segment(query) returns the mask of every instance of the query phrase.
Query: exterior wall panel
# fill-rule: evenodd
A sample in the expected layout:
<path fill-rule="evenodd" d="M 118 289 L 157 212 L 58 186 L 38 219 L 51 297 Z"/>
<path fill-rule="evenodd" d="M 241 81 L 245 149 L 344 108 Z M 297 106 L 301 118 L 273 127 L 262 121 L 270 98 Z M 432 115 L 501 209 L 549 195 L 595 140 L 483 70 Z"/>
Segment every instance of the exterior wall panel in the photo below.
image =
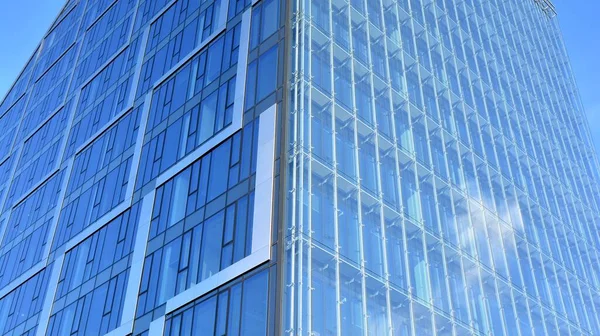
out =
<path fill-rule="evenodd" d="M 5 335 L 462 335 L 600 335 L 599 166 L 558 27 L 555 9 L 549 1 L 359 0 L 69 0 L 0 105 L 0 301 L 0 332 Z"/>

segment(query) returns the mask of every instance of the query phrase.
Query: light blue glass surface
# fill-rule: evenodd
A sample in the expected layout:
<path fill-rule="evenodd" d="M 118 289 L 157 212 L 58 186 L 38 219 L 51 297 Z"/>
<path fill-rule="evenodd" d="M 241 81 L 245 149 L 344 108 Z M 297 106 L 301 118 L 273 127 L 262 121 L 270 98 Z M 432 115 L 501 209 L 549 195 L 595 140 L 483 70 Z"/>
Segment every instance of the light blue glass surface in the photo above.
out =
<path fill-rule="evenodd" d="M 289 82 L 291 93 L 288 100 L 290 128 L 287 207 L 290 221 L 286 223 L 285 334 L 344 335 L 597 335 L 600 331 L 600 283 L 598 226 L 600 201 L 597 160 L 554 13 L 547 1 L 298 0 L 294 1 Z"/>

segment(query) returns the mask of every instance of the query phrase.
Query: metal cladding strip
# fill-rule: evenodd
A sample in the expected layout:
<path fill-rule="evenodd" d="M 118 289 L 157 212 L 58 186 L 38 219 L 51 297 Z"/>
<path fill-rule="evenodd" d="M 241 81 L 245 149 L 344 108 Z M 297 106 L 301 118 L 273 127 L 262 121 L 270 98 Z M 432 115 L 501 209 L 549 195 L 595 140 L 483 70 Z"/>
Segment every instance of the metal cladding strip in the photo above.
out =
<path fill-rule="evenodd" d="M 198 46 L 196 47 L 172 67 L 155 82 L 152 88 L 154 90 L 175 73 L 207 46 L 223 32 L 226 30 L 227 18 L 227 14 L 229 2 L 225 1 L 225 6 L 221 6 L 221 11 L 219 14 L 219 25 L 215 28 L 214 32 L 200 42 Z M 173 1 L 162 9 L 150 22 L 149 29 L 153 23 L 177 1 Z M 248 35 L 244 35 L 244 31 L 242 26 L 241 42 L 243 41 L 245 36 L 249 36 L 249 30 Z M 242 51 L 240 48 L 240 59 L 242 55 Z"/>
<path fill-rule="evenodd" d="M 85 27 L 86 32 L 100 20 L 108 11 L 112 9 L 113 5 L 120 0 L 112 0 L 110 4 L 106 6 L 106 7 L 101 13 L 97 14 L 96 18 Z M 87 3 L 86 6 L 87 8 Z"/>
<path fill-rule="evenodd" d="M 255 200 L 253 212 L 252 245 L 251 254 L 234 264 L 171 299 L 167 301 L 166 313 L 169 313 L 229 281 L 236 278 L 270 259 L 270 254 L 272 219 L 272 206 L 274 179 L 274 166 L 276 105 L 273 105 L 260 115 L 257 158 L 257 163 L 262 161 L 266 164 L 258 163 L 256 180 L 257 186 L 255 190 Z"/>
<path fill-rule="evenodd" d="M 80 243 L 123 212 L 130 208 L 132 200 L 137 172 L 140 161 L 144 133 L 148 117 L 151 98 L 151 94 L 147 94 L 145 100 L 142 112 L 138 134 L 129 174 L 126 192 L 123 202 L 111 210 L 91 225 L 86 228 L 67 242 L 66 245 L 65 251 L 68 251 Z"/>
<path fill-rule="evenodd" d="M 158 11 L 147 23 L 147 26 L 150 27 L 166 12 L 179 0 L 173 0 L 163 6 L 163 8 Z M 139 3 L 138 5 L 138 10 L 139 8 Z"/>
<path fill-rule="evenodd" d="M 61 145 L 60 150 L 57 154 L 58 159 L 55 168 L 51 170 L 23 194 L 20 198 L 13 202 L 10 209 L 7 213 L 10 213 L 14 207 L 24 201 L 33 193 L 51 178 L 60 171 L 62 163 L 62 158 L 66 149 L 68 141 L 68 130 L 70 130 L 74 118 L 75 108 L 78 102 L 80 96 L 80 92 L 78 92 L 74 95 L 73 100 L 74 104 L 71 111 L 68 111 L 69 115 L 67 125 L 65 129 L 66 133 L 63 133 L 63 142 Z M 30 133 L 22 140 L 23 144 L 38 131 L 62 109 L 66 107 L 64 100 L 59 107 L 54 111 Z M 10 180 L 12 180 L 16 171 L 17 163 L 15 162 Z M 70 172 L 71 161 L 64 168 Z M 59 199 L 61 203 L 65 193 L 61 191 L 61 195 Z M 0 231 L 0 242 L 3 237 L 4 231 Z M 54 227 L 49 232 L 49 236 L 54 234 Z M 19 149 L 19 157 L 23 147 L 22 145 Z M 8 189 L 4 196 L 8 198 Z M 45 259 L 47 257 L 47 253 L 43 254 Z M 64 189 L 66 189 L 66 184 L 64 184 Z M 7 200 L 4 198 L 3 202 Z M 57 217 L 52 220 L 55 221 Z"/>
<path fill-rule="evenodd" d="M 61 269 L 65 253 L 80 243 L 123 212 L 130 208 L 133 186 L 137 169 L 131 170 L 128 184 L 132 187 L 128 188 L 124 202 L 99 219 L 94 225 L 90 226 L 67 242 L 64 250 L 55 260 L 52 276 L 49 280 L 49 285 L 37 333 L 39 335 L 45 334 L 51 311 Z M 124 310 L 123 321 L 127 315 L 133 318 L 123 322 L 123 327 L 113 331 L 115 335 L 120 335 L 122 331 L 128 331 L 122 334 L 124 335 L 132 331 L 136 300 L 135 298 L 137 294 L 141 277 L 143 262 L 149 229 L 151 211 L 154 200 L 154 191 L 143 198 L 141 223 L 147 222 L 145 234 L 143 224 L 138 230 L 131 271 L 134 273 L 130 274 Z M 53 220 L 51 229 L 49 234 L 54 234 L 57 224 L 68 180 L 65 178 L 59 199 Z M 30 277 L 43 268 L 49 254 L 52 243 L 46 245 L 44 254 L 45 259 L 29 271 L 26 276 Z M 137 159 L 133 161 L 139 163 L 141 147 L 140 137 L 143 137 L 143 132 L 140 132 L 136 149 Z M 140 129 L 144 130 L 149 108 L 145 107 L 141 122 Z M 64 175 L 69 177 L 74 158 L 70 158 Z M 147 95 L 147 103 L 151 96 Z M 137 279 L 137 287 L 135 287 L 135 279 Z M 133 305 L 128 305 L 129 301 Z"/>
<path fill-rule="evenodd" d="M 236 70 L 236 83 L 234 101 L 234 109 L 233 113 L 234 117 L 233 122 L 234 127 L 238 122 L 241 130 L 242 125 L 245 101 L 245 89 L 247 77 L 247 70 L 248 56 L 250 45 L 251 14 L 251 10 L 248 10 L 242 14 L 239 50 L 237 67 Z"/>
<path fill-rule="evenodd" d="M 239 277 L 266 262 L 270 260 L 270 247 L 265 247 L 253 252 L 249 255 L 228 267 L 195 285 L 167 301 L 165 314 L 169 314 L 176 310 L 197 299 L 217 288 Z"/>
<path fill-rule="evenodd" d="M 95 140 L 108 129 L 115 124 L 134 107 L 134 103 L 136 90 L 141 71 L 141 60 L 143 60 L 144 49 L 149 33 L 149 28 L 147 28 L 142 39 L 139 52 L 138 59 L 132 79 L 130 95 L 129 95 L 126 106 L 118 113 L 113 117 L 102 127 L 91 136 L 75 150 L 75 155 L 79 153 Z M 82 89 L 98 76 L 103 71 L 118 57 L 128 48 L 131 47 L 131 34 L 126 44 L 120 48 L 76 89 L 80 93 Z M 74 108 L 78 107 L 76 104 Z"/>
<path fill-rule="evenodd" d="M 72 239 L 66 244 L 66 249 L 55 258 L 52 276 L 49 280 L 48 289 L 44 303 L 44 307 L 40 316 L 40 324 L 37 330 L 37 335 L 43 335 L 47 327 L 50 315 L 58 280 L 66 252 L 78 244 L 96 231 L 98 224 L 105 224 L 115 216 L 126 210 L 129 206 L 129 203 L 123 208 L 117 207 L 100 219 L 99 223 L 93 227 L 89 227 Z M 42 260 L 25 273 L 13 281 L 10 287 L 7 286 L 2 292 L 7 291 L 4 295 L 10 292 L 28 278 L 32 276 L 45 267 L 49 257 L 62 206 L 73 164 L 74 156 L 66 162 L 60 195 L 59 195 L 50 227 L 48 232 L 47 243 L 44 249 Z M 60 167 L 52 171 L 39 183 L 32 189 L 25 194 L 16 204 L 21 202 L 46 181 L 60 171 Z M 77 92 L 74 98 L 74 103 L 66 130 L 69 130 L 74 118 L 73 116 L 81 92 Z M 67 141 L 67 133 L 64 142 L 59 153 L 58 158 L 62 157 L 66 149 Z M 57 110 L 64 107 L 64 102 Z M 0 296 L 3 296 L 1 292 Z"/>
<path fill-rule="evenodd" d="M 139 85 L 139 78 L 140 78 L 148 39 L 150 34 L 150 25 L 144 31 L 142 38 L 139 45 L 138 55 L 137 57 L 135 69 L 132 79 L 131 83 L 132 87 L 131 87 L 127 105 L 130 106 L 134 106 L 134 104 L 137 92 L 137 89 Z"/>
<path fill-rule="evenodd" d="M 63 136 L 63 143 L 61 147 L 60 151 L 57 156 L 61 163 L 66 159 L 64 156 L 68 146 L 69 138 L 71 129 L 75 118 L 76 113 L 76 108 L 79 103 L 80 96 L 82 91 L 77 91 L 73 99 L 73 104 L 71 107 L 70 105 L 71 111 L 67 111 L 68 115 L 69 115 L 67 124 L 64 131 Z"/>
<path fill-rule="evenodd" d="M 223 32 L 226 30 L 228 6 L 230 1 L 224 0 L 225 5 L 220 7 L 221 10 L 219 14 L 219 23 L 214 32 L 200 42 L 198 46 L 191 51 L 164 74 L 155 82 L 152 89 L 154 90 L 175 73 L 194 57 L 203 49 Z M 176 1 L 173 1 L 167 5 L 151 19 L 148 29 L 152 26 L 152 24 L 170 8 Z M 248 29 L 248 34 L 244 36 L 244 31 L 242 26 L 241 41 L 244 41 L 244 37 L 249 37 L 249 26 Z M 241 59 L 243 50 L 240 48 L 240 57 Z"/>
<path fill-rule="evenodd" d="M 21 97 L 14 102 L 10 108 L 12 108 L 16 102 L 21 99 L 25 99 L 23 110 L 19 119 L 13 140 L 11 144 L 11 152 L 14 154 L 13 150 L 18 141 L 19 136 L 19 132 L 21 129 L 21 125 L 28 109 L 31 96 L 30 91 L 32 91 L 33 85 L 29 85 L 34 75 L 32 71 L 28 79 L 28 84 Z M 11 170 L 8 180 L 12 182 L 8 185 L 4 196 L 0 197 L 0 214 L 3 210 L 8 196 L 9 189 L 12 184 L 16 170 L 17 162 L 15 162 Z M 41 51 L 41 47 L 42 43 L 40 43 L 29 60 L 26 65 L 30 62 L 34 62 L 34 65 L 38 60 Z M 16 83 L 13 83 L 0 102 L 1 104 L 7 98 Z M 22 147 L 23 141 L 18 149 L 16 157 L 20 158 L 21 153 L 23 146 Z M 25 66 L 21 71 L 18 78 L 22 75 L 25 70 Z M 51 30 L 50 28 L 46 34 L 48 35 Z M 12 207 L 6 210 L 8 211 L 12 210 Z"/>
<path fill-rule="evenodd" d="M 137 305 L 137 299 L 142 278 L 142 274 L 149 234 L 153 207 L 155 199 L 155 190 L 145 195 L 142 201 L 138 226 L 135 240 L 133 253 L 129 275 L 121 321 L 122 326 L 129 326 L 126 330 L 126 334 L 133 332 L 133 322 L 135 318 L 135 313 Z"/>
<path fill-rule="evenodd" d="M 38 319 L 39 323 L 36 332 L 36 336 L 42 336 L 46 334 L 46 330 L 48 326 L 50 316 L 52 307 L 54 302 L 55 293 L 57 289 L 58 282 L 60 275 L 65 254 L 61 254 L 60 256 L 56 258 L 54 264 L 52 268 L 52 273 L 48 285 L 48 289 L 47 289 L 42 310 Z"/>
<path fill-rule="evenodd" d="M 130 9 L 134 12 L 130 15 L 130 21 L 131 19 L 130 25 L 128 31 L 128 43 L 126 44 L 131 44 L 134 32 L 135 25 L 137 18 L 138 13 L 141 0 L 135 0 L 135 5 Z M 134 83 L 138 83 L 136 82 L 131 82 Z"/>
<path fill-rule="evenodd" d="M 123 202 L 98 219 L 98 220 L 74 236 L 65 243 L 63 253 L 65 253 L 72 249 L 79 244 L 92 235 L 115 218 L 130 208 L 131 204 L 131 198 L 126 198 Z"/>
<path fill-rule="evenodd" d="M 235 279 L 257 267 L 271 259 L 271 250 L 272 208 L 274 180 L 275 135 L 276 105 L 273 105 L 260 115 L 257 157 L 258 162 L 265 162 L 257 167 L 256 187 L 253 219 L 252 248 L 251 254 L 219 272 L 170 299 L 166 303 L 165 314 L 169 314 L 226 283 Z M 152 322 L 150 335 L 155 335 L 152 330 L 163 332 L 165 319 L 162 317 Z"/>
<path fill-rule="evenodd" d="M 240 41 L 248 41 L 247 43 L 240 43 L 240 53 L 239 51 L 236 79 L 236 88 L 233 112 L 232 123 L 182 159 L 157 177 L 155 185 L 159 186 L 163 184 L 201 157 L 209 151 L 241 129 L 243 121 L 244 97 L 244 84 L 246 80 L 246 68 L 247 64 L 251 14 L 249 9 L 243 15 L 241 28 Z M 169 76 L 156 81 L 155 88 Z M 198 51 L 193 51 L 194 54 Z"/>
<path fill-rule="evenodd" d="M 191 296 L 197 297 L 243 274 L 270 259 L 271 219 L 272 215 L 274 159 L 275 143 L 274 139 L 276 106 L 274 105 L 260 116 L 259 136 L 257 154 L 260 162 L 256 177 L 257 185 L 255 193 L 260 202 L 254 202 L 254 233 L 252 237 L 252 254 L 187 291 L 178 296 L 167 302 L 169 312 L 188 302 Z M 147 94 L 126 193 L 125 201 L 67 242 L 55 258 L 41 314 L 37 335 L 44 335 L 47 329 L 65 253 L 86 239 L 100 228 L 130 207 L 150 105 L 152 94 Z M 125 305 L 121 319 L 120 327 L 112 331 L 111 335 L 124 335 L 132 332 L 138 293 L 141 279 L 155 194 L 155 190 L 143 197 L 139 226 L 136 237 L 126 295 Z M 233 123 L 195 151 L 181 162 L 164 173 L 157 180 L 159 185 L 186 167 L 195 160 L 242 128 L 244 104 L 244 85 L 236 85 Z M 37 264 L 19 278 L 19 284 L 34 275 L 45 267 L 51 248 L 74 159 L 70 157 L 64 168 L 63 185 L 49 233 L 49 243 L 45 248 L 43 261 Z M 247 10 L 242 16 L 240 52 L 238 57 L 237 78 L 240 84 L 245 84 L 249 43 L 251 10 Z M 225 2 L 218 13 L 220 24 L 216 31 L 188 56 L 155 83 L 156 87 L 204 48 L 225 29 L 229 2 Z M 105 132 L 131 110 L 136 88 L 132 88 L 128 102 L 128 106 L 75 151 L 79 153 Z M 148 27 L 143 37 L 134 75 L 135 80 L 140 78 L 144 47 L 149 35 Z M 81 89 L 123 51 L 126 46 L 119 50 L 82 84 L 77 89 Z M 150 334 L 162 334 L 165 320 L 164 316 L 151 323 Z M 45 180 L 60 171 L 56 168 Z M 11 213 L 5 213 L 3 219 L 8 220 Z M 6 288 L 2 292 L 8 293 L 15 288 Z M 73 122 L 72 114 L 69 119 L 69 125 Z M 64 144 L 61 153 L 65 151 Z"/>
<path fill-rule="evenodd" d="M 131 321 L 127 323 L 120 326 L 105 334 L 103 335 L 106 336 L 124 336 L 129 335 L 132 333 L 133 327 L 133 321 Z"/>
<path fill-rule="evenodd" d="M 58 166 L 52 169 L 37 182 L 31 187 L 24 192 L 22 194 L 18 199 L 12 202 L 7 210 L 11 210 L 17 205 L 24 201 L 33 193 L 45 183 L 52 177 L 60 171 L 60 163 L 57 162 Z M 8 196 L 8 192 L 11 191 L 7 189 L 5 203 Z M 23 146 L 20 146 L 19 153 L 22 151 Z M 11 187 L 13 180 L 14 176 L 11 176 Z M 16 168 L 17 163 L 13 164 Z M 19 155 L 18 157 L 20 157 L 20 153 Z"/>
<path fill-rule="evenodd" d="M 139 168 L 144 141 L 144 137 L 149 116 L 150 108 L 152 97 L 152 93 L 147 93 L 145 97 L 144 103 L 142 111 L 140 118 L 140 123 L 139 127 L 130 169 L 130 173 L 127 187 L 125 197 L 126 201 L 128 198 L 131 204 L 133 195 L 135 189 L 135 185 Z"/>
<path fill-rule="evenodd" d="M 264 248 L 270 248 L 272 233 L 272 224 L 274 188 L 275 156 L 275 128 L 277 116 L 277 107 L 275 103 L 260 115 L 258 136 L 257 161 L 255 184 L 252 242 L 252 253 Z"/>
<path fill-rule="evenodd" d="M 57 155 L 57 167 L 51 171 L 30 188 L 15 202 L 11 206 L 18 204 L 24 200 L 33 192 L 60 170 L 61 165 L 64 153 L 68 142 L 68 138 L 71 126 L 74 119 L 75 112 L 80 96 L 80 89 L 73 97 L 73 105 L 71 106 L 72 110 L 66 113 L 70 113 L 67 125 L 62 136 L 64 137 L 60 152 Z M 58 113 L 67 106 L 68 98 L 68 94 L 65 94 L 62 101 L 56 109 L 54 110 L 41 122 L 20 141 L 21 145 L 19 149 L 19 159 L 23 147 L 26 141 L 30 138 Z M 17 163 L 15 162 L 9 181 L 13 181 L 14 175 L 17 169 Z M 74 69 L 69 75 L 69 88 L 72 84 L 74 73 Z M 81 46 L 77 46 L 76 59 L 78 58 L 81 50 Z M 4 206 L 4 203 L 8 197 L 8 189 L 4 197 L 5 197 L 0 205 Z M 24 112 L 19 123 L 20 126 L 26 114 L 24 109 Z M 16 142 L 18 138 L 18 133 L 16 133 L 14 141 Z M 28 106 L 29 99 L 27 103 Z"/>
<path fill-rule="evenodd" d="M 68 180 L 66 178 L 71 172 L 73 161 L 72 157 L 66 164 L 64 168 L 65 175 L 64 175 L 60 193 L 56 205 L 50 226 L 47 235 L 48 235 L 46 239 L 47 243 L 42 254 L 42 259 L 21 275 L 12 281 L 0 291 L 0 298 L 4 296 L 16 288 L 29 278 L 34 275 L 46 266 L 53 240 L 55 231 L 58 224 L 58 219 L 62 206 L 62 202 L 66 192 Z M 0 229 L 2 234 L 0 237 L 2 239 L 8 225 L 8 220 L 13 207 L 11 207 L 10 211 L 7 211 L 5 215 L 6 221 L 4 228 Z M 57 168 L 51 172 L 48 176 L 44 178 L 44 182 L 61 170 Z M 41 185 L 40 183 L 35 189 L 31 190 L 15 205 L 20 203 Z"/>
<path fill-rule="evenodd" d="M 36 77 L 35 75 L 36 69 L 32 69 L 32 74 L 33 83 L 35 83 L 50 71 L 51 68 L 55 65 L 69 52 L 72 47 L 76 45 L 77 41 L 78 40 L 75 40 L 72 42 L 61 51 L 58 55 L 55 60 L 48 64 L 47 64 L 45 69 Z M 36 61 L 36 68 L 37 68 L 38 63 Z M 77 59 L 79 55 L 77 55 L 75 59 Z M 80 49 L 80 46 L 77 46 L 78 49 Z M 42 47 L 42 51 L 43 53 L 43 49 Z"/>
<path fill-rule="evenodd" d="M 13 162 L 13 167 L 11 167 L 11 171 L 9 177 L 7 181 L 11 181 L 7 185 L 5 193 L 4 191 L 4 196 L 0 197 L 0 213 L 2 212 L 6 205 L 7 204 L 5 204 L 8 198 L 8 194 L 10 191 L 10 187 L 14 178 L 15 172 L 16 172 L 17 162 Z M 11 156 L 15 155 L 16 158 L 20 158 L 23 146 L 21 144 L 16 151 L 12 152 Z M 13 142 L 17 141 L 18 134 L 19 133 L 15 134 L 15 138 Z M 12 209 L 12 205 L 5 211 L 10 212 Z M 20 124 L 22 120 L 22 117 L 19 123 Z M 18 131 L 21 127 L 19 126 Z M 14 143 L 13 146 L 14 148 Z M 12 203 L 15 204 L 17 203 Z"/>
<path fill-rule="evenodd" d="M 59 218 L 67 188 L 68 184 L 68 178 L 70 175 L 73 167 L 74 157 L 73 157 L 67 161 L 67 165 L 64 169 L 63 179 L 60 194 L 56 203 L 52 220 L 48 233 L 47 243 L 44 250 L 43 256 L 43 260 L 47 260 L 49 256 L 53 241 L 56 229 L 57 229 Z"/>
<path fill-rule="evenodd" d="M 7 211 L 7 212 L 3 214 L 0 218 L 0 249 L 4 246 L 3 241 L 4 233 L 5 233 L 9 222 L 11 211 Z"/>
<path fill-rule="evenodd" d="M 120 327 L 107 334 L 112 336 L 123 335 L 129 335 L 133 330 L 138 293 L 141 284 L 143 268 L 150 227 L 152 213 L 152 209 L 154 204 L 156 190 L 154 189 L 144 196 L 142 200 L 138 225 L 134 246 L 132 258 L 125 295 L 124 305 L 121 317 Z M 152 94 L 148 93 L 145 99 L 144 108 L 134 155 L 126 197 L 131 202 L 137 170 L 139 164 L 143 142 L 143 138 Z"/>
<path fill-rule="evenodd" d="M 5 286 L 0 290 L 0 298 L 2 298 L 11 292 L 24 283 L 40 271 L 46 266 L 46 258 L 34 265 L 28 270 L 13 280 Z"/>
<path fill-rule="evenodd" d="M 227 18 L 229 7 L 230 1 L 228 0 L 216 0 L 215 3 L 215 7 L 217 2 L 219 2 L 219 8 L 220 10 L 218 19 L 219 21 L 219 27 L 223 26 L 224 27 L 226 26 L 227 22 Z M 219 29 L 218 27 L 217 30 Z M 245 35 L 240 35 L 243 36 Z"/>
<path fill-rule="evenodd" d="M 74 150 L 73 156 L 76 156 L 86 149 L 88 147 L 108 130 L 112 127 L 116 125 L 124 116 L 132 110 L 133 106 L 129 104 L 113 117 L 103 126 Z"/>
<path fill-rule="evenodd" d="M 137 297 L 140 286 L 147 241 L 149 232 L 152 209 L 154 203 L 155 191 L 154 189 L 143 198 L 139 224 L 135 242 L 133 255 L 128 282 L 124 306 L 121 320 L 120 327 L 112 331 L 110 335 L 127 335 L 133 331 L 133 324 L 137 302 Z M 134 186 L 141 155 L 143 140 L 149 112 L 152 95 L 149 92 L 145 97 L 144 106 L 142 112 L 141 119 L 129 176 L 128 185 L 123 203 L 111 210 L 92 225 L 87 228 L 71 239 L 66 244 L 65 251 L 69 251 L 109 222 L 131 207 Z"/>
<path fill-rule="evenodd" d="M 118 122 L 128 113 L 133 109 L 134 105 L 136 89 L 137 89 L 137 82 L 140 76 L 145 47 L 149 34 L 149 26 L 145 31 L 141 43 L 135 70 L 132 79 L 130 94 L 128 98 L 126 106 L 118 113 L 107 122 L 75 150 L 74 155 L 77 155 Z M 107 67 L 126 49 L 131 46 L 131 41 L 128 41 L 125 45 L 116 52 L 112 56 L 81 85 L 77 88 L 78 92 L 78 97 L 83 88 L 99 75 Z M 77 109 L 77 104 L 74 104 L 74 109 Z"/>
<path fill-rule="evenodd" d="M 56 108 L 49 113 L 47 117 L 46 117 L 36 125 L 33 129 L 23 136 L 22 140 L 19 140 L 18 142 L 23 144 L 28 140 L 38 131 L 49 121 L 59 112 L 65 107 L 66 102 L 64 100 L 63 102 L 59 104 Z M 18 133 L 15 137 L 15 142 L 17 142 L 18 135 Z M 28 113 L 24 113 L 24 115 L 26 114 Z"/>
<path fill-rule="evenodd" d="M 53 176 L 60 171 L 62 160 L 57 160 L 56 167 L 52 169 L 37 182 L 23 193 L 18 199 L 12 202 L 11 207 L 12 208 L 16 205 L 22 202 L 45 183 Z M 66 107 L 66 103 L 64 100 L 54 111 L 40 123 L 20 141 L 19 153 L 16 157 L 20 159 L 22 150 L 26 141 L 32 137 L 44 126 L 64 108 Z M 63 143 L 60 151 L 57 155 L 57 158 L 62 159 L 68 140 L 68 132 L 63 133 Z M 75 104 L 70 113 L 74 114 L 69 117 L 66 130 L 70 130 L 71 125 L 74 118 Z M 13 168 L 12 174 L 9 181 L 13 182 L 14 175 L 17 171 L 18 162 L 15 162 Z M 79 98 L 79 91 L 73 98 L 75 103 L 77 103 Z M 8 197 L 9 190 L 7 188 L 3 202 L 5 202 Z M 15 138 L 17 141 L 18 133 Z"/>
<path fill-rule="evenodd" d="M 38 320 L 39 324 L 37 330 L 36 335 L 44 335 L 47 328 L 56 291 L 58 285 L 58 281 L 64 260 L 65 254 L 61 252 L 54 260 L 51 276 L 48 281 L 48 286 L 44 300 L 43 307 Z M 65 173 L 59 197 L 57 201 L 52 220 L 48 233 L 47 242 L 42 255 L 43 259 L 29 271 L 32 272 L 37 268 L 41 269 L 47 267 L 47 263 L 55 232 L 58 222 L 59 215 L 62 208 L 62 203 L 67 189 L 68 177 L 71 172 L 74 158 L 71 158 L 64 169 Z"/>
<path fill-rule="evenodd" d="M 165 322 L 166 319 L 164 315 L 155 320 L 150 323 L 149 331 L 148 332 L 148 336 L 164 336 Z"/>
<path fill-rule="evenodd" d="M 252 242 L 253 250 L 250 255 L 209 278 L 183 292 L 167 301 L 166 313 L 171 312 L 214 289 L 269 260 L 270 256 L 270 242 L 261 249 L 253 249 L 261 245 L 266 245 Z M 160 186 L 198 159 L 210 150 L 242 128 L 244 101 L 244 85 L 236 85 L 233 116 L 232 124 L 163 173 L 156 180 L 156 185 Z M 243 84 L 246 80 L 246 73 L 249 45 L 251 10 L 247 10 L 242 16 L 242 21 L 240 39 L 240 50 L 238 59 L 236 80 Z M 162 335 L 164 330 L 165 317 L 163 316 L 151 323 L 149 335 Z M 262 128 L 268 129 L 262 131 L 263 138 L 269 134 L 273 134 L 274 126 L 274 119 L 261 116 L 261 121 L 266 118 L 265 123 L 261 122 L 259 128 L 259 135 Z M 191 57 L 187 57 L 182 62 L 186 62 L 216 36 L 213 34 L 198 48 L 191 53 Z M 224 5 L 221 9 L 220 17 L 224 30 L 227 10 Z M 157 81 L 154 89 L 175 72 L 171 71 Z M 271 227 L 270 221 L 262 221 L 262 225 Z M 256 228 L 262 232 L 270 229 L 262 227 Z M 184 63 L 180 62 L 175 68 L 178 68 Z M 274 148 L 271 148 L 271 156 L 274 152 Z M 274 105 L 270 110 L 275 110 Z M 261 142 L 267 143 L 268 139 Z M 266 237 L 271 237 L 270 232 Z M 139 261 L 144 263 L 143 258 Z M 263 181 L 269 178 L 262 178 Z M 147 212 L 151 214 L 151 209 Z"/>
<path fill-rule="evenodd" d="M 160 85 L 168 79 L 179 70 L 202 50 L 222 33 L 225 29 L 225 25 L 219 27 L 210 35 L 205 39 L 195 48 L 175 65 L 172 67 L 153 84 L 152 90 L 156 90 Z"/>
<path fill-rule="evenodd" d="M 100 74 L 107 67 L 126 49 L 130 46 L 130 42 L 127 42 L 110 56 L 107 61 L 106 61 L 101 65 L 99 66 L 97 70 L 87 77 L 85 79 L 82 83 L 82 84 L 73 89 L 72 93 L 73 92 L 81 90 Z"/>

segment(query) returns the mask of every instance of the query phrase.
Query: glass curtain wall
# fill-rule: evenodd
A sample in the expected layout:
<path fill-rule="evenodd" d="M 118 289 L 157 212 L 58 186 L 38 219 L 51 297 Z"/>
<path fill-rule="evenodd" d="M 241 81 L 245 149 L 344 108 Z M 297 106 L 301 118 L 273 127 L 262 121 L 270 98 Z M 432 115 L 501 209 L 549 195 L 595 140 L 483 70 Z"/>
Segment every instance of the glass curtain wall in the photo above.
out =
<path fill-rule="evenodd" d="M 284 262 L 284 333 L 293 335 L 595 335 L 600 329 L 599 207 L 598 164 L 556 20 L 532 0 L 424 0 L 292 0 L 291 54 L 289 80 L 287 211 Z"/>

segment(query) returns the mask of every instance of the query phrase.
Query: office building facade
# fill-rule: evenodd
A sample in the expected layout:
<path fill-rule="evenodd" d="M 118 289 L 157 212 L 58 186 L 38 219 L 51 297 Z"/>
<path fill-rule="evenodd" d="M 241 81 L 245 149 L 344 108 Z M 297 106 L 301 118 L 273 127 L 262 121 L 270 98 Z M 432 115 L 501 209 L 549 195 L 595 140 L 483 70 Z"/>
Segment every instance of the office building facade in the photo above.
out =
<path fill-rule="evenodd" d="M 548 0 L 297 0 L 69 0 L 0 105 L 0 327 L 2 335 L 600 335 L 600 217 L 599 166 L 552 5 Z"/>

